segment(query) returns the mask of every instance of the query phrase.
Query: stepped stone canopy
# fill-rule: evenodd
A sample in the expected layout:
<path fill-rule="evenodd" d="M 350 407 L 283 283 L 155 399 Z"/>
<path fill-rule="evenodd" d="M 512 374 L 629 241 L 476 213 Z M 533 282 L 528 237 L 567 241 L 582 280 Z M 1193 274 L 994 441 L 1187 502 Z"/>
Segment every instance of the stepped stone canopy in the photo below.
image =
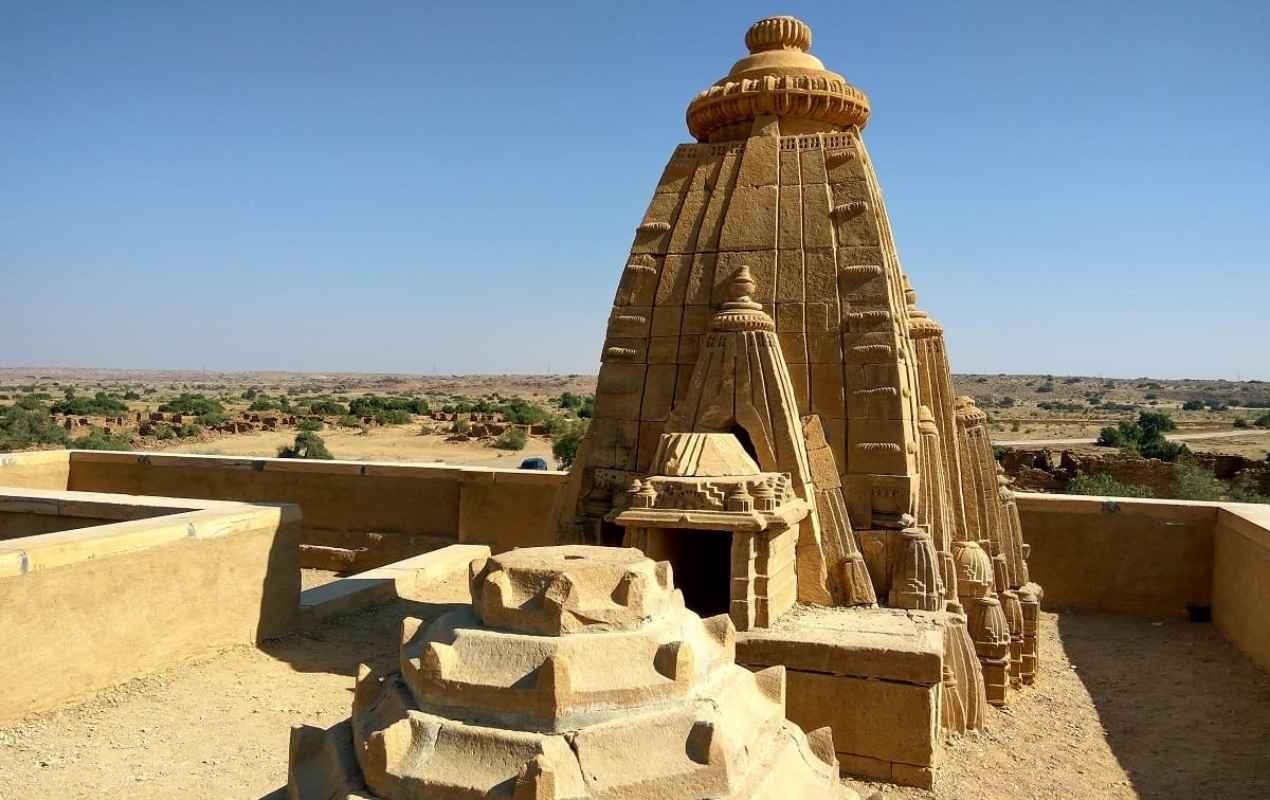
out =
<path fill-rule="evenodd" d="M 785 718 L 785 668 L 778 666 L 753 673 L 735 664 L 736 633 L 726 615 L 703 620 L 685 608 L 670 568 L 630 549 L 568 546 L 516 550 L 472 565 L 472 606 L 443 615 L 428 625 L 408 619 L 403 626 L 399 668 L 382 674 L 360 667 L 350 720 L 326 731 L 302 726 L 292 732 L 289 789 L 292 800 L 439 800 L 486 797 L 538 800 L 633 798 L 760 800 L 793 797 L 859 800 L 840 782 L 832 735 L 827 728 L 807 734 Z"/>

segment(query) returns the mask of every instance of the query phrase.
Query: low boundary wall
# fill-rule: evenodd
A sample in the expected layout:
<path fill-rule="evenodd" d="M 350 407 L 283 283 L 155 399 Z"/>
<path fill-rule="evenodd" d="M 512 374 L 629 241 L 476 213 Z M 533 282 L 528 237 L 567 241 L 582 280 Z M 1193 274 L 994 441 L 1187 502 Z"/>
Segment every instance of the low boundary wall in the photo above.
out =
<path fill-rule="evenodd" d="M 154 453 L 89 451 L 52 451 L 45 453 L 8 454 L 0 458 L 0 486 L 28 486 L 152 496 L 186 497 L 225 501 L 294 503 L 303 509 L 302 565 L 348 571 L 360 571 L 454 543 L 489 545 L 496 553 L 516 547 L 553 544 L 552 507 L 565 472 L 412 464 L 231 457 Z"/>
<path fill-rule="evenodd" d="M 228 645 L 253 643 L 291 631 L 299 605 L 298 535 L 301 511 L 294 505 L 253 505 L 167 498 L 128 497 L 28 489 L 0 489 L 7 513 L 109 518 L 126 505 L 155 516 L 0 541 L 0 627 L 10 654 L 0 661 L 0 725 Z"/>

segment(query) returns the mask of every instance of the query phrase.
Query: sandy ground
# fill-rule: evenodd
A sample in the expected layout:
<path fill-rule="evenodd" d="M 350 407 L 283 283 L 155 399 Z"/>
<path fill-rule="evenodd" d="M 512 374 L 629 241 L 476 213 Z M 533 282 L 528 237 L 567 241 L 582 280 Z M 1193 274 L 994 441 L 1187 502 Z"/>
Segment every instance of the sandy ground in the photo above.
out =
<path fill-rule="evenodd" d="M 458 465 L 516 468 L 525 457 L 542 456 L 554 467 L 550 439 L 530 436 L 524 451 L 501 451 L 481 441 L 447 442 L 443 435 L 421 435 L 420 424 L 412 425 L 372 427 L 364 434 L 358 429 L 327 428 L 318 432 L 335 458 L 345 460 L 436 463 L 441 462 Z M 162 448 L 162 452 L 176 452 L 234 456 L 276 456 L 278 447 L 292 443 L 295 431 L 260 432 L 248 434 L 227 435 L 205 441 L 185 442 Z"/>
<path fill-rule="evenodd" d="M 1040 685 L 1024 693 L 1007 712 L 992 711 L 989 732 L 949 742 L 934 792 L 883 785 L 856 787 L 901 800 L 1030 800 L 1102 798 L 1262 800 L 1270 794 L 1270 678 L 1223 641 L 1212 626 L 1105 615 L 1067 613 L 1042 615 L 1043 663 Z M 288 728 L 299 721 L 329 726 L 348 715 L 352 675 L 359 659 L 385 666 L 395 659 L 395 636 L 401 615 L 434 616 L 440 608 L 401 603 L 380 610 L 357 614 L 259 649 L 243 646 L 107 691 L 80 706 L 41 716 L 0 732 L 0 797 L 9 798 L 273 798 L 284 783 Z"/>

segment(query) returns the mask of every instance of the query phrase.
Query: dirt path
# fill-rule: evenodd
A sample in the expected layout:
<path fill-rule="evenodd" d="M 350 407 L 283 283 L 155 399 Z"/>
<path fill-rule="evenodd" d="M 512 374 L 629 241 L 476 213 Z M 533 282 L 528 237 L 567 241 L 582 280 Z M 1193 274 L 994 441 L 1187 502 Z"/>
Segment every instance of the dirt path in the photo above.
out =
<path fill-rule="evenodd" d="M 953 742 L 946 748 L 934 792 L 879 785 L 885 796 L 897 800 L 1060 800 L 1102 798 L 1264 800 L 1270 791 L 1270 679 L 1223 641 L 1213 627 L 1106 615 L 1044 614 L 1042 683 L 1023 694 L 1007 712 L 992 711 L 990 731 Z M 298 722 L 331 725 L 349 714 L 352 676 L 360 659 L 384 666 L 395 660 L 398 623 L 402 614 L 430 617 L 440 609 L 404 603 L 342 619 L 305 635 L 289 637 L 260 650 L 245 646 L 106 692 L 80 706 L 37 717 L 0 732 L 0 798 L 120 798 L 162 800 L 173 798 L 273 798 L 285 779 L 288 728 Z"/>

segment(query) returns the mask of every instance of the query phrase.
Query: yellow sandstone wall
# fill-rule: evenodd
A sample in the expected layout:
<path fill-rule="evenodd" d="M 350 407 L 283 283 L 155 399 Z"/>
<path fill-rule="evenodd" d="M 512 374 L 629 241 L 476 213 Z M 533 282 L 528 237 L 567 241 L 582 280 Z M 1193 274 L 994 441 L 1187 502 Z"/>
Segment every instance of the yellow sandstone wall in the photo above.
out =
<path fill-rule="evenodd" d="M 1053 609 L 1076 608 L 1162 617 L 1185 617 L 1188 606 L 1206 607 L 1212 604 L 1214 529 L 1220 505 L 1212 503 L 1018 493 L 1017 500 L 1025 539 L 1031 546 L 1029 565 L 1031 579 L 1044 586 L 1044 607 Z"/>
<path fill-rule="evenodd" d="M 1228 505 L 1220 509 L 1216 526 L 1213 592 L 1213 621 L 1225 637 L 1262 668 L 1270 670 L 1270 506 Z"/>
<path fill-rule="evenodd" d="M 297 615 L 299 600 L 298 536 L 300 523 L 299 509 L 293 506 L 253 507 L 225 506 L 0 542 L 0 629 L 12 652 L 0 662 L 0 725 L 227 645 L 250 643 L 288 633 Z"/>
<path fill-rule="evenodd" d="M 58 490 L 66 490 L 69 484 L 70 464 L 70 452 L 65 450 L 9 453 L 0 453 L 0 486 L 9 487 Z"/>
<path fill-rule="evenodd" d="M 72 453 L 69 485 L 72 490 L 258 502 L 288 502 L 302 507 L 306 531 L 365 531 L 433 536 L 459 543 L 487 544 L 496 552 L 518 547 L 552 544 L 551 506 L 564 477 L 563 472 L 377 463 L 76 451 Z M 0 470 L 0 485 L 6 485 L 6 473 Z"/>

